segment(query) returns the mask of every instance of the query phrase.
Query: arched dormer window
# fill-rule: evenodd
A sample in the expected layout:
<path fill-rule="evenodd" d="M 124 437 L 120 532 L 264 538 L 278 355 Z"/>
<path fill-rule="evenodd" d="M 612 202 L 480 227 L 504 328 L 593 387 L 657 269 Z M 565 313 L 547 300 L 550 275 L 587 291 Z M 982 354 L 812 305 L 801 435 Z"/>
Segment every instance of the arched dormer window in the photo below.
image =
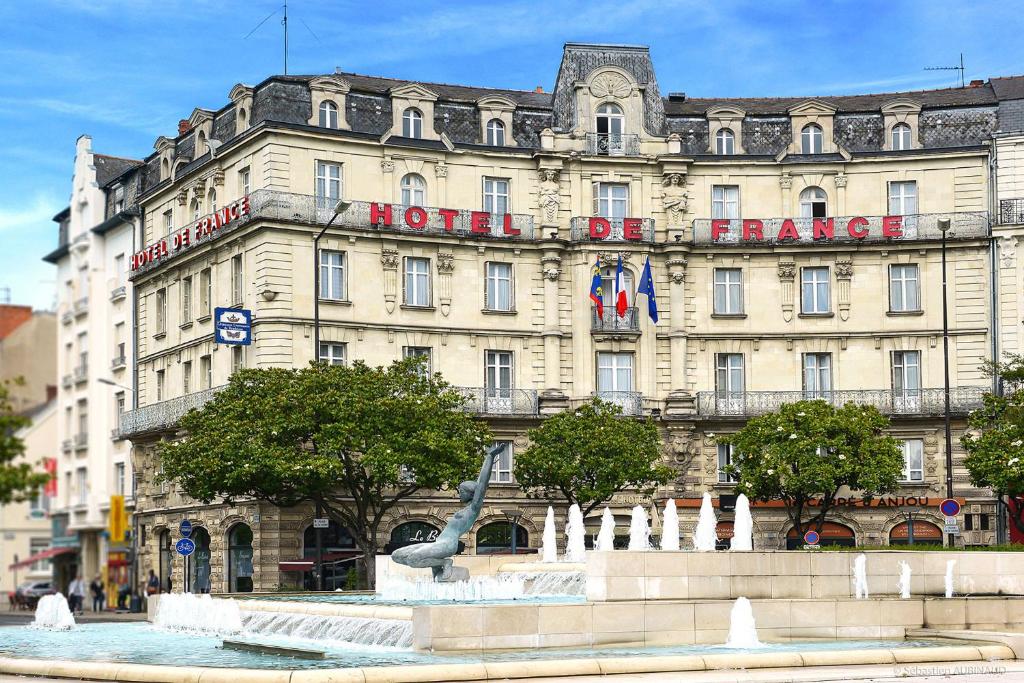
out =
<path fill-rule="evenodd" d="M 418 139 L 423 138 L 423 116 L 421 112 L 414 108 L 409 108 L 404 111 L 402 118 L 402 137 Z"/>
<path fill-rule="evenodd" d="M 325 100 L 319 105 L 319 126 L 325 128 L 338 129 L 338 107 L 333 101 Z"/>
<path fill-rule="evenodd" d="M 801 134 L 801 153 L 806 154 L 821 154 L 823 150 L 823 135 L 822 128 L 816 124 L 809 124 L 803 127 Z"/>
<path fill-rule="evenodd" d="M 493 146 L 505 146 L 505 124 L 499 119 L 492 119 L 487 123 L 486 134 L 486 144 Z"/>
<path fill-rule="evenodd" d="M 405 206 L 424 206 L 426 202 L 425 196 L 426 188 L 426 183 L 422 176 L 414 173 L 410 173 L 403 176 L 401 183 L 401 203 Z"/>
<path fill-rule="evenodd" d="M 910 150 L 912 145 L 911 127 L 904 123 L 899 123 L 892 127 L 891 134 L 891 148 L 894 150 Z"/>
<path fill-rule="evenodd" d="M 715 137 L 716 153 L 719 155 L 731 155 L 735 153 L 735 136 L 732 130 L 728 128 L 722 128 L 717 132 Z"/>
<path fill-rule="evenodd" d="M 827 195 L 824 190 L 819 187 L 813 186 L 804 189 L 800 195 L 800 205 L 801 217 L 806 218 L 825 218 L 827 215 Z"/>
<path fill-rule="evenodd" d="M 598 107 L 596 114 L 595 127 L 598 138 L 598 147 L 599 153 L 614 154 L 621 154 L 623 150 L 624 116 L 621 108 L 616 103 L 605 103 Z"/>

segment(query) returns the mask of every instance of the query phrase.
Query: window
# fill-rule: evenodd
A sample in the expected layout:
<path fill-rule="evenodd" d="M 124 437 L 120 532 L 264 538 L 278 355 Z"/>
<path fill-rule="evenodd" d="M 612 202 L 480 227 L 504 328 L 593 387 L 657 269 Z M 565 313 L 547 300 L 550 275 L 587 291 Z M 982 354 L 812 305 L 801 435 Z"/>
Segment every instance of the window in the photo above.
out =
<path fill-rule="evenodd" d="M 78 505 L 85 505 L 88 501 L 88 491 L 87 468 L 83 467 L 79 467 L 76 471 L 76 480 L 77 502 Z"/>
<path fill-rule="evenodd" d="M 125 275 L 126 275 L 125 266 L 125 255 L 123 254 L 117 254 L 114 259 L 114 269 L 117 286 L 124 286 L 126 280 Z"/>
<path fill-rule="evenodd" d="M 803 190 L 800 195 L 800 205 L 801 217 L 806 218 L 825 218 L 827 215 L 827 194 L 819 187 L 812 186 Z"/>
<path fill-rule="evenodd" d="M 609 219 L 620 219 L 626 217 L 629 209 L 629 186 L 622 183 L 596 183 L 596 190 L 594 198 L 594 211 L 595 215 Z"/>
<path fill-rule="evenodd" d="M 316 161 L 316 168 L 315 191 L 317 207 L 333 209 L 341 196 L 341 187 L 342 169 L 340 164 L 321 161 Z"/>
<path fill-rule="evenodd" d="M 243 258 L 241 253 L 232 257 L 231 262 L 232 296 L 232 302 L 238 304 L 243 303 L 244 299 L 243 272 Z"/>
<path fill-rule="evenodd" d="M 596 114 L 596 131 L 598 138 L 598 153 L 605 154 L 622 154 L 624 150 L 623 136 L 624 128 L 624 118 L 621 108 L 613 103 L 606 103 L 598 107 Z"/>
<path fill-rule="evenodd" d="M 432 372 L 432 351 L 431 347 L 425 347 L 407 346 L 403 348 L 403 358 L 420 358 L 424 359 L 423 363 L 422 372 L 423 376 L 429 376 Z"/>
<path fill-rule="evenodd" d="M 119 462 L 114 464 L 114 491 L 116 495 L 125 495 L 126 471 L 125 462 Z"/>
<path fill-rule="evenodd" d="M 721 395 L 737 394 L 744 392 L 744 370 L 743 355 L 734 353 L 721 353 L 716 355 L 716 392 Z"/>
<path fill-rule="evenodd" d="M 35 516 L 44 516 L 50 509 L 50 496 L 47 495 L 44 490 L 39 489 L 29 501 L 29 507 L 30 515 Z"/>
<path fill-rule="evenodd" d="M 201 207 L 198 199 L 193 199 L 190 207 L 193 221 L 198 221 L 201 215 Z"/>
<path fill-rule="evenodd" d="M 155 374 L 155 381 L 156 401 L 159 402 L 164 400 L 165 396 L 165 370 L 158 370 Z"/>
<path fill-rule="evenodd" d="M 319 126 L 327 128 L 338 129 L 338 107 L 333 101 L 322 101 L 319 107 Z"/>
<path fill-rule="evenodd" d="M 832 389 L 831 382 L 832 375 L 831 362 L 831 353 L 808 353 L 803 355 L 803 382 L 804 398 L 809 399 L 823 398 L 827 399 Z"/>
<path fill-rule="evenodd" d="M 246 168 L 239 171 L 238 179 L 239 189 L 239 193 L 242 197 L 246 196 L 250 193 L 251 185 L 251 172 L 249 168 Z"/>
<path fill-rule="evenodd" d="M 85 372 L 88 366 L 88 336 L 86 332 L 78 333 L 77 342 L 79 358 L 79 369 L 81 372 Z"/>
<path fill-rule="evenodd" d="M 407 306 L 427 307 L 431 305 L 430 278 L 430 262 L 428 258 L 414 257 L 405 257 L 404 302 Z"/>
<path fill-rule="evenodd" d="M 208 201 L 207 205 L 209 213 L 216 213 L 217 209 L 217 194 L 215 189 L 212 187 L 208 194 Z"/>
<path fill-rule="evenodd" d="M 329 365 L 345 365 L 347 361 L 347 345 L 343 343 L 320 342 L 319 360 Z"/>
<path fill-rule="evenodd" d="M 505 124 L 499 119 L 492 119 L 487 123 L 486 130 L 486 144 L 493 146 L 505 146 Z"/>
<path fill-rule="evenodd" d="M 889 214 L 905 216 L 915 214 L 918 212 L 917 204 L 916 181 L 905 181 L 901 182 L 889 182 Z"/>
<path fill-rule="evenodd" d="M 509 181 L 506 179 L 485 177 L 483 180 L 483 210 L 488 213 L 496 215 L 508 214 L 509 210 Z"/>
<path fill-rule="evenodd" d="M 921 311 L 918 265 L 914 264 L 892 264 L 889 269 L 890 281 L 890 311 L 895 312 Z"/>
<path fill-rule="evenodd" d="M 608 392 L 632 392 L 634 387 L 633 380 L 633 353 L 620 353 L 602 352 L 597 354 L 597 388 L 599 393 Z"/>
<path fill-rule="evenodd" d="M 891 146 L 892 150 L 907 150 L 911 149 L 911 129 L 909 125 L 902 123 L 893 126 L 891 133 Z"/>
<path fill-rule="evenodd" d="M 733 449 L 731 444 L 717 444 L 718 466 L 718 483 L 733 483 L 737 481 L 735 475 L 725 471 L 729 466 L 733 465 Z"/>
<path fill-rule="evenodd" d="M 921 387 L 920 370 L 920 351 L 892 351 L 892 368 L 893 406 L 897 411 L 908 412 L 917 412 L 920 408 L 920 391 Z"/>
<path fill-rule="evenodd" d="M 737 268 L 715 268 L 714 273 L 714 313 L 720 315 L 739 315 L 743 313 L 742 270 Z"/>
<path fill-rule="evenodd" d="M 125 323 L 116 323 L 114 329 L 114 334 L 115 344 L 114 353 L 115 363 L 119 359 L 123 359 L 125 356 L 125 343 L 124 339 L 125 333 Z"/>
<path fill-rule="evenodd" d="M 212 359 L 210 355 L 205 355 L 200 357 L 200 389 L 208 389 L 213 386 L 212 363 Z"/>
<path fill-rule="evenodd" d="M 191 393 L 192 381 L 192 361 L 187 361 L 182 364 L 182 389 L 183 395 L 187 395 Z"/>
<path fill-rule="evenodd" d="M 484 265 L 486 269 L 485 292 L 485 309 L 493 311 L 510 311 L 514 310 L 512 279 L 513 278 L 512 263 L 488 262 Z"/>
<path fill-rule="evenodd" d="M 485 385 L 488 396 L 509 397 L 513 384 L 513 353 L 506 351 L 494 351 L 488 350 L 485 354 Z"/>
<path fill-rule="evenodd" d="M 113 213 L 121 213 L 124 209 L 124 187 L 119 185 L 114 190 Z"/>
<path fill-rule="evenodd" d="M 923 440 L 914 439 L 902 441 L 901 445 L 904 458 L 904 464 L 902 480 L 906 482 L 919 482 L 923 481 Z"/>
<path fill-rule="evenodd" d="M 512 474 L 513 466 L 513 445 L 511 441 L 496 441 L 490 449 L 494 462 L 489 483 L 510 484 L 513 480 Z"/>
<path fill-rule="evenodd" d="M 712 218 L 717 219 L 736 219 L 740 217 L 739 208 L 739 187 L 730 185 L 714 185 L 712 188 Z"/>
<path fill-rule="evenodd" d="M 413 138 L 418 139 L 423 137 L 423 116 L 421 112 L 414 108 L 408 108 L 403 112 L 402 121 L 402 136 L 408 138 Z"/>
<path fill-rule="evenodd" d="M 401 204 L 407 206 L 424 206 L 426 203 L 425 193 L 426 189 L 426 183 L 422 176 L 414 173 L 404 175 L 401 181 Z"/>
<path fill-rule="evenodd" d="M 802 314 L 824 314 L 830 312 L 830 280 L 828 267 L 806 267 L 801 269 L 801 288 Z"/>
<path fill-rule="evenodd" d="M 716 153 L 720 155 L 730 155 L 734 154 L 735 144 L 735 140 L 734 133 L 729 128 L 722 128 L 716 133 L 715 142 Z"/>
<path fill-rule="evenodd" d="M 166 289 L 162 288 L 155 292 L 155 328 L 156 334 L 163 334 L 166 332 L 167 318 L 167 310 Z"/>
<path fill-rule="evenodd" d="M 81 399 L 77 401 L 78 415 L 78 436 L 84 440 L 88 434 L 89 421 L 88 412 L 88 404 L 86 399 Z"/>
<path fill-rule="evenodd" d="M 244 366 L 244 347 L 236 344 L 232 349 L 231 361 L 232 365 L 231 369 L 232 375 Z"/>
<path fill-rule="evenodd" d="M 51 543 L 50 539 L 45 537 L 38 538 L 29 538 L 29 556 L 33 556 L 45 551 L 50 547 Z M 35 562 L 31 565 L 30 572 L 49 573 L 51 570 L 51 559 L 42 559 Z"/>
<path fill-rule="evenodd" d="M 320 255 L 320 299 L 345 300 L 345 252 L 321 250 Z"/>
<path fill-rule="evenodd" d="M 616 294 L 615 287 L 617 266 L 607 266 L 601 269 L 601 273 L 602 301 L 605 308 L 605 316 L 611 316 L 606 319 L 613 321 L 616 320 L 614 311 Z M 627 294 L 627 301 L 632 301 L 634 297 L 634 284 L 632 271 L 625 268 L 623 270 L 623 285 Z"/>
<path fill-rule="evenodd" d="M 124 413 L 126 405 L 125 393 L 123 391 L 115 393 L 115 410 L 118 417 Z"/>
<path fill-rule="evenodd" d="M 187 324 L 192 322 L 192 276 L 182 278 L 181 287 L 181 324 Z"/>
<path fill-rule="evenodd" d="M 808 124 L 802 129 L 801 136 L 801 152 L 804 154 L 821 154 L 823 150 L 823 135 L 821 127 L 815 124 Z"/>
<path fill-rule="evenodd" d="M 212 271 L 208 267 L 200 272 L 200 316 L 207 316 L 211 315 L 212 296 Z"/>

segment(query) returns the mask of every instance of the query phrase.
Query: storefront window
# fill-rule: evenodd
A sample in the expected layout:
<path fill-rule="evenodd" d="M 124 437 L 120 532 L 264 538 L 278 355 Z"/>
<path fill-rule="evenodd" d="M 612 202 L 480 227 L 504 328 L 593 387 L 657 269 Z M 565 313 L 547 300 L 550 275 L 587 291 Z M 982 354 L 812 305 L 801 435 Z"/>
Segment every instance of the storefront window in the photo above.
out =
<path fill-rule="evenodd" d="M 229 533 L 228 574 L 228 586 L 230 592 L 253 592 L 253 549 L 252 545 L 253 537 L 251 528 L 243 522 L 232 527 Z"/>
<path fill-rule="evenodd" d="M 211 565 L 210 536 L 206 529 L 197 526 L 189 537 L 195 542 L 196 548 L 190 560 L 190 587 L 192 593 L 209 593 L 211 589 Z"/>

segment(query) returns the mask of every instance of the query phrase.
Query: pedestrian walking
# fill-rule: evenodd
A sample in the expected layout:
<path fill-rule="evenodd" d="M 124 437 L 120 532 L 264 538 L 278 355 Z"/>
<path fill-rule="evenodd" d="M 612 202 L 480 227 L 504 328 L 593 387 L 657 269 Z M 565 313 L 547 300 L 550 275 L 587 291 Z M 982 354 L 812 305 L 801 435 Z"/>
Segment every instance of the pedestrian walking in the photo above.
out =
<path fill-rule="evenodd" d="M 105 593 L 102 581 L 101 576 L 97 575 L 89 586 L 89 590 L 92 597 L 92 611 L 97 612 L 105 610 Z"/>
<path fill-rule="evenodd" d="M 84 609 L 84 601 L 86 593 L 86 587 L 82 575 L 78 574 L 75 579 L 71 581 L 68 587 L 68 593 L 69 609 L 74 613 L 81 615 Z"/>

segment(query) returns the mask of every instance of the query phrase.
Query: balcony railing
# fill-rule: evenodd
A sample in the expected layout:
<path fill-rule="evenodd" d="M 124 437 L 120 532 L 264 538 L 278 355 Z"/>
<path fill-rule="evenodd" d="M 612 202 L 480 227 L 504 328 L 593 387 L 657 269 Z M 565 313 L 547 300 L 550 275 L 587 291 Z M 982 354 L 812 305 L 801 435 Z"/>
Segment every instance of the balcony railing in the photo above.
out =
<path fill-rule="evenodd" d="M 70 453 L 72 449 L 73 445 L 73 441 L 70 439 L 66 439 L 62 441 L 62 453 Z"/>
<path fill-rule="evenodd" d="M 643 404 L 643 396 L 641 392 L 633 391 L 597 391 L 593 395 L 604 401 L 618 405 L 621 409 L 623 415 L 630 416 L 637 416 L 642 414 Z"/>
<path fill-rule="evenodd" d="M 194 408 L 198 408 L 204 405 L 212 399 L 218 391 L 222 390 L 226 385 L 216 387 L 134 409 L 120 414 L 119 433 L 120 438 L 129 438 L 139 434 L 173 428 L 186 413 Z"/>
<path fill-rule="evenodd" d="M 1000 224 L 1024 224 L 1024 198 L 1017 198 L 1015 199 L 1001 200 L 999 205 L 1000 211 L 999 220 Z"/>
<path fill-rule="evenodd" d="M 110 300 L 113 302 L 125 298 L 126 294 L 126 286 L 119 286 L 112 289 L 110 295 Z"/>
<path fill-rule="evenodd" d="M 901 391 L 885 390 L 839 390 L 826 392 L 782 391 L 718 392 L 712 391 L 698 392 L 698 414 L 708 416 L 755 416 L 775 411 L 785 404 L 805 400 L 823 400 L 837 407 L 850 403 L 875 407 L 885 415 L 939 415 L 944 413 L 944 389 L 926 389 Z M 982 406 L 982 397 L 986 389 L 982 387 L 959 387 L 950 389 L 950 408 L 952 414 L 961 415 Z"/>
<path fill-rule="evenodd" d="M 897 242 L 901 240 L 939 240 L 943 236 L 938 224 L 939 219 L 947 218 L 951 221 L 948 239 L 967 239 L 988 237 L 989 231 L 989 216 L 987 212 L 954 212 L 948 213 L 914 214 L 901 216 L 900 237 L 886 237 L 883 233 L 883 216 L 846 216 L 817 219 L 818 222 L 831 221 L 832 238 L 819 227 L 817 242 L 832 243 Z M 693 243 L 698 245 L 747 246 L 785 244 L 797 242 L 816 242 L 815 218 L 773 218 L 757 219 L 754 223 L 749 219 L 706 219 L 694 219 Z M 786 235 L 778 236 L 786 220 L 792 221 L 799 236 L 798 240 Z"/>
<path fill-rule="evenodd" d="M 600 315 L 596 306 L 592 306 L 592 322 L 591 329 L 592 333 L 620 333 L 627 334 L 639 332 L 639 319 L 637 307 L 627 307 L 624 316 L 619 317 L 614 305 L 605 305 L 603 309 L 603 315 Z"/>
<path fill-rule="evenodd" d="M 111 365 L 111 369 L 116 370 L 122 368 L 126 365 L 126 358 L 123 354 L 112 359 Z"/>
<path fill-rule="evenodd" d="M 67 374 L 62 377 L 62 387 L 66 389 L 73 387 L 74 380 L 73 375 Z"/>
<path fill-rule="evenodd" d="M 88 446 L 88 433 L 84 432 L 81 432 L 74 435 L 74 447 L 77 449 L 82 449 Z"/>
<path fill-rule="evenodd" d="M 618 134 L 588 133 L 586 138 L 587 144 L 587 153 L 591 155 L 624 156 L 640 156 L 640 143 L 638 134 Z"/>
<path fill-rule="evenodd" d="M 81 383 L 87 381 L 88 375 L 88 366 L 84 364 L 77 366 L 74 370 L 74 381 L 76 384 Z"/>
<path fill-rule="evenodd" d="M 591 217 L 571 217 L 570 222 L 570 237 L 572 241 L 585 242 L 637 242 L 654 243 L 655 219 L 646 218 L 640 219 L 639 239 L 633 238 L 627 239 L 625 235 L 623 218 L 610 218 L 606 219 L 610 225 L 610 231 L 605 237 L 591 236 Z"/>
<path fill-rule="evenodd" d="M 74 315 L 77 316 L 84 315 L 88 310 L 88 297 L 83 297 L 74 301 L 73 308 Z"/>
<path fill-rule="evenodd" d="M 62 324 L 66 325 L 71 323 L 74 319 L 74 315 L 72 311 L 67 311 L 62 314 L 61 319 Z"/>
<path fill-rule="evenodd" d="M 459 387 L 458 390 L 468 399 L 463 409 L 469 412 L 487 415 L 534 415 L 538 413 L 538 396 L 536 390 L 520 389 L 510 389 L 475 387 Z"/>

